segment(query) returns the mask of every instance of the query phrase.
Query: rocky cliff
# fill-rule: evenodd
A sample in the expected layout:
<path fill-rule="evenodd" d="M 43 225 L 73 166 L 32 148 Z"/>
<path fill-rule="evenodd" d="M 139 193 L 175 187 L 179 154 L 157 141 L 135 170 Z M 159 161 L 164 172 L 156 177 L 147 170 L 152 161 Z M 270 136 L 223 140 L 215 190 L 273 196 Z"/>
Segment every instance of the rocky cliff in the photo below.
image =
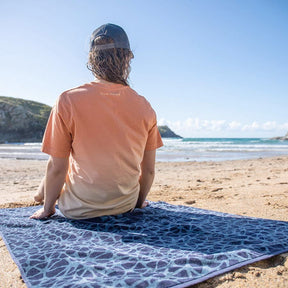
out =
<path fill-rule="evenodd" d="M 48 118 L 50 113 L 51 107 L 47 105 L 32 101 L 21 99 L 0 96 L 0 143 L 11 142 L 41 142 L 42 138 Z"/>
<path fill-rule="evenodd" d="M 158 128 L 162 138 L 182 138 L 182 137 L 176 134 L 167 126 L 158 126 Z"/>
<path fill-rule="evenodd" d="M 33 101 L 9 97 L 0 96 L 0 143 L 4 143 L 11 142 L 9 143 L 22 142 L 41 142 L 45 129 L 46 124 L 51 110 L 50 106 Z M 177 135 L 166 126 L 158 126 L 160 133 L 163 138 L 167 137 L 172 138 L 182 138 Z"/>
<path fill-rule="evenodd" d="M 285 136 L 274 137 L 270 139 L 272 140 L 283 140 L 288 141 L 288 131 Z"/>

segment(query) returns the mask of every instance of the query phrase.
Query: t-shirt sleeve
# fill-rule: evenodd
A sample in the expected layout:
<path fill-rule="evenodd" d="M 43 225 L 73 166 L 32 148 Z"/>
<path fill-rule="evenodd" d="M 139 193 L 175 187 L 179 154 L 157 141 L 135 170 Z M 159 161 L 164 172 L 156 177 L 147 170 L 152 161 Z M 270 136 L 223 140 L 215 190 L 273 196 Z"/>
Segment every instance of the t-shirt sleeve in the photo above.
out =
<path fill-rule="evenodd" d="M 72 136 L 69 128 L 67 124 L 67 120 L 65 121 L 63 117 L 59 111 L 59 103 L 57 103 L 52 109 L 46 128 L 43 139 L 42 144 L 42 152 L 50 155 L 54 157 L 63 158 L 69 157 L 72 145 Z"/>
<path fill-rule="evenodd" d="M 146 144 L 145 151 L 150 151 L 155 150 L 163 146 L 163 144 L 160 133 L 159 132 L 157 125 L 156 115 L 154 113 L 154 119 L 153 124 L 150 130 L 149 129 L 148 138 Z"/>

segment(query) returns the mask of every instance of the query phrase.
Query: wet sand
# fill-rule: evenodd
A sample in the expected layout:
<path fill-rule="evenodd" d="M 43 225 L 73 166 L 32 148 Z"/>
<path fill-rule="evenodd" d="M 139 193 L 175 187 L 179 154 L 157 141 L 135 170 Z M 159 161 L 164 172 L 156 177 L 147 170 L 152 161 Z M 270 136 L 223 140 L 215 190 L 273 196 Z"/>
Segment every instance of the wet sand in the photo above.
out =
<path fill-rule="evenodd" d="M 148 199 L 152 201 L 165 201 L 176 205 L 181 204 L 206 209 L 242 215 L 278 220 L 288 221 L 288 156 L 260 159 L 217 162 L 160 162 L 156 164 L 156 177 Z M 0 208 L 34 205 L 32 198 L 44 174 L 46 161 L 0 159 Z M 215 287 L 219 288 L 238 287 L 257 287 L 261 288 L 288 287 L 288 255 L 284 254 L 246 266 L 211 279 L 192 287 L 201 288 Z M 26 286 L 21 279 L 20 272 L 10 256 L 2 239 L 0 245 L 0 288 L 13 287 L 21 288 Z"/>

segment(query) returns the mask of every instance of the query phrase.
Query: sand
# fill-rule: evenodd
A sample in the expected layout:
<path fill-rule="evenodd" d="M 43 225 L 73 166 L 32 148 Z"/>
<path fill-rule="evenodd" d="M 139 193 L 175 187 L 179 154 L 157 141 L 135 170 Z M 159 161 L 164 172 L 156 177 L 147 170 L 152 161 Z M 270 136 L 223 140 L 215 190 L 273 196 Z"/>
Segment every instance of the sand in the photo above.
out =
<path fill-rule="evenodd" d="M 152 201 L 164 201 L 174 204 L 179 204 L 241 215 L 288 221 L 288 156 L 272 158 L 218 162 L 197 162 L 169 163 L 160 162 L 156 164 L 156 177 L 148 199 Z M 16 160 L 0 159 L 0 208 L 33 205 L 32 198 L 45 171 L 46 162 L 33 160 Z M 261 288 L 282 287 L 288 287 L 288 254 L 283 254 L 267 260 L 258 262 L 219 276 L 192 287 L 201 288 L 215 287 L 219 288 L 238 287 L 257 287 Z M 2 240 L 0 240 L 0 288 L 14 287 L 21 288 L 26 286 L 21 279 L 20 272 L 10 256 Z"/>

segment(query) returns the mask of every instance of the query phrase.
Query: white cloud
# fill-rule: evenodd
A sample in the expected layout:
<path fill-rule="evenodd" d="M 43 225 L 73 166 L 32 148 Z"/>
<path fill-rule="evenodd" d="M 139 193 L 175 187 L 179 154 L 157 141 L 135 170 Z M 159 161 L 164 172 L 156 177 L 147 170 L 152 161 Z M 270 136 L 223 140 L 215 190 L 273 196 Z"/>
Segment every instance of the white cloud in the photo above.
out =
<path fill-rule="evenodd" d="M 277 123 L 274 121 L 270 121 L 263 123 L 263 124 L 262 126 L 264 130 L 272 130 L 277 129 Z"/>
<path fill-rule="evenodd" d="M 268 121 L 261 123 L 257 121 L 254 121 L 250 123 L 242 123 L 238 121 L 216 120 L 204 120 L 197 118 L 187 118 L 186 120 L 180 121 L 171 121 L 164 119 L 160 119 L 158 122 L 159 125 L 166 125 L 170 127 L 174 132 L 185 137 L 268 137 L 281 136 L 286 134 L 288 130 L 288 123 L 278 123 L 275 121 Z"/>
<path fill-rule="evenodd" d="M 288 131 L 288 123 L 284 123 L 280 125 L 280 129 L 283 130 Z"/>
<path fill-rule="evenodd" d="M 227 128 L 231 130 L 238 130 L 242 125 L 241 123 L 236 121 L 231 121 L 233 122 L 228 123 Z"/>
<path fill-rule="evenodd" d="M 246 124 L 242 126 L 241 130 L 244 131 L 253 131 L 258 130 L 260 126 L 258 122 L 255 121 L 250 124 Z"/>

